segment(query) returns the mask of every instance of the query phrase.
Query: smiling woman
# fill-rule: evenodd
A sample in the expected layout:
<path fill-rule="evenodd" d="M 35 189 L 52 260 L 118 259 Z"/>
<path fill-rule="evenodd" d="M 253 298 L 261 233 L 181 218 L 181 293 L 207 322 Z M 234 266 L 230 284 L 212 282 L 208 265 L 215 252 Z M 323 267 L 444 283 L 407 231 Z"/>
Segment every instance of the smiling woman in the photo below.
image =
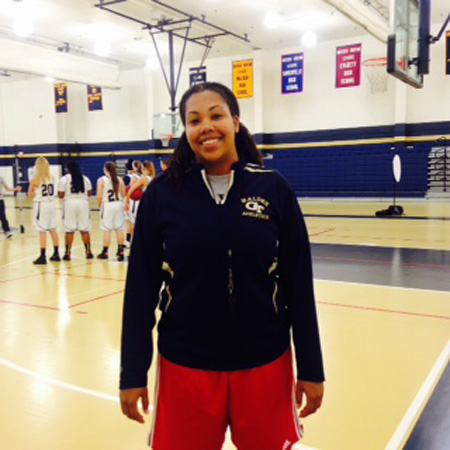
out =
<path fill-rule="evenodd" d="M 310 248 L 305 224 L 293 191 L 279 174 L 262 168 L 262 158 L 251 135 L 239 119 L 239 106 L 233 93 L 223 85 L 211 82 L 193 86 L 182 97 L 179 110 L 185 129 L 166 170 L 149 185 L 139 208 L 127 277 L 123 322 L 121 369 L 121 408 L 128 418 L 143 423 L 144 419 L 138 408 L 138 400 L 148 410 L 147 374 L 152 360 L 152 330 L 155 324 L 155 309 L 159 303 L 162 312 L 158 332 L 158 375 L 156 401 L 150 444 L 154 450 L 178 448 L 221 449 L 229 422 L 233 441 L 242 450 L 290 449 L 302 436 L 303 429 L 295 413 L 294 396 L 299 408 L 306 399 L 299 417 L 305 417 L 317 411 L 322 403 L 324 374 L 313 290 Z M 294 380 L 290 343 L 292 337 L 294 342 L 297 365 L 297 381 Z"/>
<path fill-rule="evenodd" d="M 186 136 L 190 146 L 195 155 L 197 162 L 202 163 L 205 167 L 208 173 L 214 175 L 223 175 L 229 173 L 233 164 L 238 161 L 238 156 L 235 141 L 235 135 L 239 130 L 239 117 L 236 115 L 231 117 L 231 113 L 224 99 L 218 94 L 212 91 L 205 91 L 192 95 L 186 103 Z"/>

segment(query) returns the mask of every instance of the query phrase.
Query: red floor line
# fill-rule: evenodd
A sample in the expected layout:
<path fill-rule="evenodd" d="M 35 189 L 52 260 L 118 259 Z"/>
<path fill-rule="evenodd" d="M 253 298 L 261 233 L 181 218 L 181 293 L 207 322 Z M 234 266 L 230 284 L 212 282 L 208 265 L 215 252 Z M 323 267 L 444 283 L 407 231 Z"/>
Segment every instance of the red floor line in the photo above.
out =
<path fill-rule="evenodd" d="M 364 310 L 389 313 L 394 314 L 407 315 L 438 319 L 450 320 L 450 317 L 446 316 L 433 315 L 429 314 L 417 313 L 405 311 L 393 310 L 378 308 L 369 307 L 353 305 L 336 303 L 331 302 L 317 301 L 318 304 L 347 308 L 359 309 Z"/>
<path fill-rule="evenodd" d="M 108 294 L 88 300 L 74 304 L 69 306 L 70 309 L 83 305 L 101 300 L 108 297 L 119 294 L 124 292 L 124 289 L 121 289 L 121 290 L 114 292 Z"/>
<path fill-rule="evenodd" d="M 4 300 L 0 300 L 0 304 L 7 304 L 17 306 L 27 307 L 34 308 L 50 310 L 55 311 L 63 311 L 60 308 L 41 305 L 36 305 L 17 302 L 8 301 Z M 72 309 L 76 307 L 97 301 L 101 300 L 108 297 L 124 292 L 124 289 L 111 293 L 85 301 L 74 304 L 69 306 L 69 309 Z"/>
<path fill-rule="evenodd" d="M 26 276 L 15 278 L 6 280 L 2 280 L 1 279 L 0 284 L 3 284 L 16 281 L 22 280 L 28 278 L 39 276 L 42 274 L 38 273 L 36 274 L 26 275 Z"/>
<path fill-rule="evenodd" d="M 393 266 L 398 264 L 400 266 L 409 267 L 432 268 L 438 268 L 446 270 L 450 270 L 450 266 L 446 265 L 432 264 L 427 264 L 405 263 L 393 263 L 392 261 L 378 260 L 371 260 L 352 258 L 345 258 L 326 256 L 319 256 L 312 259 L 319 260 L 329 260 L 349 262 L 364 263 L 372 264 L 389 265 Z"/>
<path fill-rule="evenodd" d="M 324 234 L 329 233 L 327 232 L 335 231 L 335 228 L 330 228 L 319 232 L 310 234 L 309 236 L 312 237 L 318 236 Z"/>
<path fill-rule="evenodd" d="M 18 306 L 33 308 L 50 310 L 55 311 L 61 311 L 61 309 L 59 308 L 41 305 L 36 305 L 10 301 L 0 300 L 0 303 L 3 304 L 7 304 L 11 305 Z"/>
<path fill-rule="evenodd" d="M 60 270 L 45 272 L 45 274 L 64 275 L 68 277 L 92 279 L 97 280 L 110 281 L 125 282 L 125 279 L 106 278 L 82 275 L 71 274 L 67 272 L 63 272 L 60 268 Z M 23 280 L 25 279 L 42 275 L 42 273 L 38 273 L 36 274 L 26 275 L 26 276 L 4 280 L 0 280 L 0 284 L 3 284 Z"/>
<path fill-rule="evenodd" d="M 69 277 L 74 278 L 83 278 L 95 280 L 109 281 L 124 282 L 127 280 L 123 279 L 107 278 L 84 275 L 70 274 L 65 274 Z"/>

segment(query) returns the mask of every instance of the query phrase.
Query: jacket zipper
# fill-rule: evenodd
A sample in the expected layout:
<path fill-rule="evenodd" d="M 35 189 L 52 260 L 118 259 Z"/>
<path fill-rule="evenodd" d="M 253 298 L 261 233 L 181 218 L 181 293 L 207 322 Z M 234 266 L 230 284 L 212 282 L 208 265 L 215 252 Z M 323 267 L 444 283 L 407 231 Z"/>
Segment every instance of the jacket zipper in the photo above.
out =
<path fill-rule="evenodd" d="M 274 308 L 276 313 L 278 313 L 278 307 L 276 301 L 276 296 L 278 292 L 278 284 L 274 276 L 274 290 L 272 296 L 272 300 Z M 276 257 L 275 258 L 271 266 L 268 271 L 268 274 L 271 275 L 277 269 L 278 265 L 278 261 Z"/>

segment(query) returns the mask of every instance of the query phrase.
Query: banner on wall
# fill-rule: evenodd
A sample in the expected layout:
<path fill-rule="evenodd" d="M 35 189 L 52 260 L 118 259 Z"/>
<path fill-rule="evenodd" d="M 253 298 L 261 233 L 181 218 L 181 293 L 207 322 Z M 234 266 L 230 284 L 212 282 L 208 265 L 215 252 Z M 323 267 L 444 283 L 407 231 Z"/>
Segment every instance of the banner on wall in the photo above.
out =
<path fill-rule="evenodd" d="M 446 34 L 446 74 L 449 75 L 450 75 L 450 31 L 447 31 Z"/>
<path fill-rule="evenodd" d="M 361 54 L 362 44 L 355 44 L 336 48 L 336 88 L 359 86 L 360 85 L 361 63 Z"/>
<path fill-rule="evenodd" d="M 296 53 L 294 54 L 282 55 L 281 59 L 282 63 L 282 94 L 289 94 L 293 93 L 302 92 L 303 88 L 303 69 L 304 53 Z"/>
<path fill-rule="evenodd" d="M 202 66 L 200 67 L 194 67 L 189 69 L 189 73 L 190 85 L 191 86 L 198 84 L 203 83 L 207 81 L 207 71 L 206 66 Z"/>
<path fill-rule="evenodd" d="M 103 110 L 102 101 L 102 91 L 101 87 L 91 85 L 87 85 L 87 89 L 88 105 L 89 111 Z"/>
<path fill-rule="evenodd" d="M 253 98 L 253 60 L 246 60 L 242 61 L 233 61 L 233 92 L 237 98 Z"/>
<path fill-rule="evenodd" d="M 64 113 L 68 112 L 67 89 L 67 84 L 65 83 L 54 84 L 55 107 L 55 112 L 58 113 Z"/>

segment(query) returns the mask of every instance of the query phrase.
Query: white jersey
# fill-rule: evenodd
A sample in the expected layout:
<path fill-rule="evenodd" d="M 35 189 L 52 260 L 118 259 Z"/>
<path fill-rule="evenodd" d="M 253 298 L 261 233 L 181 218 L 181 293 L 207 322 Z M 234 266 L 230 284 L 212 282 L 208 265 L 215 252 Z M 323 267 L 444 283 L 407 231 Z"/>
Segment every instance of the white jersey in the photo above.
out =
<path fill-rule="evenodd" d="M 147 179 L 148 180 L 148 184 L 143 186 L 142 189 L 144 191 L 145 191 L 152 180 L 153 179 L 152 177 L 148 175 L 144 175 Z"/>
<path fill-rule="evenodd" d="M 34 192 L 35 194 L 34 198 L 34 202 L 53 202 L 56 195 L 56 185 L 55 181 L 53 177 L 36 187 Z"/>
<path fill-rule="evenodd" d="M 120 192 L 120 184 L 119 187 L 119 191 L 117 195 L 116 195 L 114 191 L 114 187 L 112 181 L 108 176 L 105 175 L 101 177 L 104 183 L 103 188 L 102 203 L 120 202 L 124 199 L 123 198 Z"/>
<path fill-rule="evenodd" d="M 132 174 L 129 174 L 130 180 L 130 186 L 134 185 L 136 182 L 140 180 L 143 175 L 134 173 L 130 173 Z"/>
<path fill-rule="evenodd" d="M 90 210 L 88 198 L 88 191 L 92 191 L 92 185 L 90 181 L 86 176 L 82 175 L 84 183 L 84 192 L 77 193 L 73 192 L 72 179 L 71 175 L 67 174 L 60 179 L 58 187 L 58 192 L 64 192 L 63 219 L 63 227 L 65 232 L 72 232 L 76 231 L 87 232 L 91 229 L 91 223 Z"/>
<path fill-rule="evenodd" d="M 92 191 L 92 185 L 88 177 L 82 175 L 84 183 L 84 192 L 79 192 L 77 193 L 73 192 L 72 179 L 71 174 L 65 174 L 59 181 L 58 188 L 58 192 L 64 192 L 64 199 L 68 200 L 74 198 L 88 198 L 88 191 Z"/>
<path fill-rule="evenodd" d="M 129 207 L 130 207 L 129 211 L 126 215 L 126 220 L 134 224 L 136 220 L 137 213 L 140 202 L 139 200 L 134 200 L 130 198 L 129 203 Z M 130 186 L 132 186 L 141 179 L 142 175 L 134 173 L 130 174 L 130 180 L 136 180 L 130 182 Z"/>

